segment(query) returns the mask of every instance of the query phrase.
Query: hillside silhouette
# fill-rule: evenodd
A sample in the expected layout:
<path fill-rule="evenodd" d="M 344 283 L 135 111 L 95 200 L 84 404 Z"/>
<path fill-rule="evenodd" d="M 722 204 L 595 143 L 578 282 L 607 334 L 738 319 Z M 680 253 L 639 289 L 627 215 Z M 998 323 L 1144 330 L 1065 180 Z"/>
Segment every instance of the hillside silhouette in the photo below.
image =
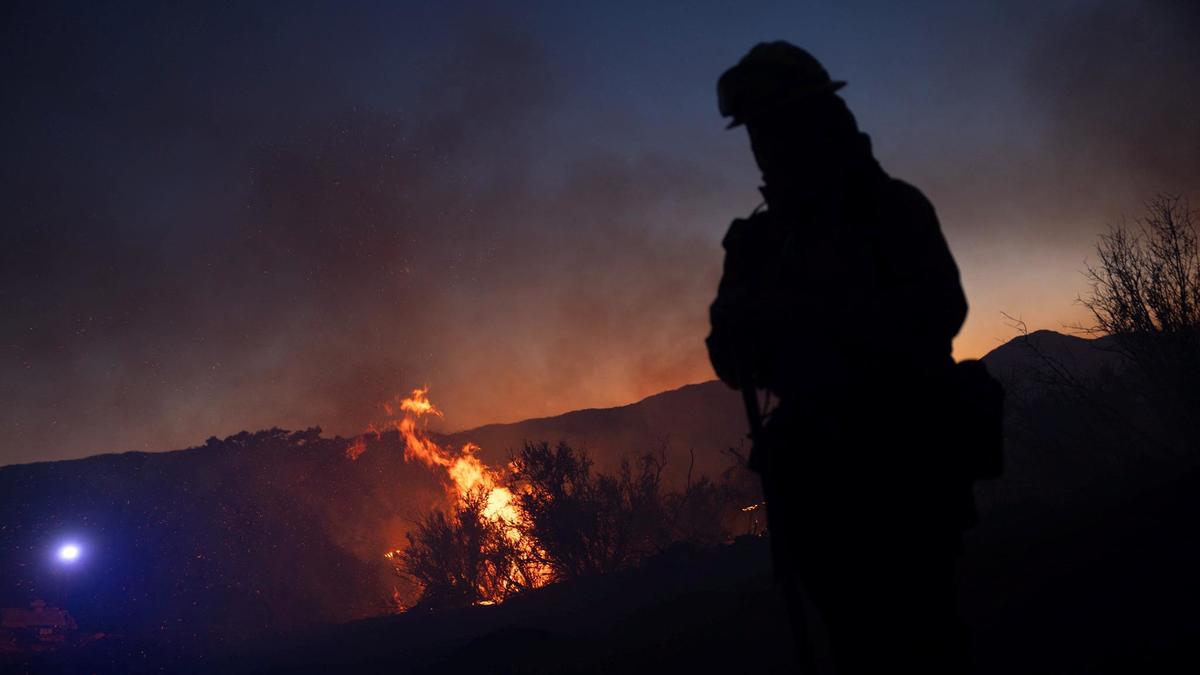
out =
<path fill-rule="evenodd" d="M 340 622 L 393 611 L 395 590 L 408 591 L 382 555 L 402 544 L 414 520 L 445 500 L 440 476 L 423 465 L 403 461 L 403 443 L 394 431 L 369 440 L 370 450 L 352 462 L 344 455 L 349 439 L 322 438 L 318 429 L 293 432 L 276 429 L 240 434 L 185 450 L 157 453 L 132 452 L 0 468 L 0 607 L 25 607 L 35 596 L 68 607 L 86 629 L 124 634 L 154 634 L 187 643 L 229 640 L 283 632 L 314 623 Z M 589 450 L 599 469 L 612 470 L 624 456 L 649 451 L 667 451 L 664 482 L 673 486 L 684 482 L 693 457 L 697 476 L 706 467 L 713 476 L 730 465 L 722 450 L 740 441 L 738 400 L 717 383 L 706 383 L 659 394 L 638 403 L 458 433 L 438 440 L 485 442 L 484 458 L 501 466 L 523 439 L 564 439 Z M 81 538 L 89 552 L 78 569 L 64 571 L 52 561 L 50 551 L 61 537 Z"/>

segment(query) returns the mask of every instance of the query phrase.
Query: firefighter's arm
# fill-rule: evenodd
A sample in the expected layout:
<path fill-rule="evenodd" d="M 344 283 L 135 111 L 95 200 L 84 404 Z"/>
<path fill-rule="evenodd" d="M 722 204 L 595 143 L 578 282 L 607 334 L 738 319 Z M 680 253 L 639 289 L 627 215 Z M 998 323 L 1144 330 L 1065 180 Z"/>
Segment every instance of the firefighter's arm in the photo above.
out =
<path fill-rule="evenodd" d="M 722 382 L 735 389 L 740 387 L 742 367 L 739 362 L 746 326 L 748 304 L 753 300 L 748 297 L 751 284 L 748 244 L 750 221 L 738 218 L 733 221 L 722 242 L 725 252 L 722 276 L 719 283 L 716 297 L 709 307 L 711 331 L 705 341 L 710 360 L 715 372 Z"/>

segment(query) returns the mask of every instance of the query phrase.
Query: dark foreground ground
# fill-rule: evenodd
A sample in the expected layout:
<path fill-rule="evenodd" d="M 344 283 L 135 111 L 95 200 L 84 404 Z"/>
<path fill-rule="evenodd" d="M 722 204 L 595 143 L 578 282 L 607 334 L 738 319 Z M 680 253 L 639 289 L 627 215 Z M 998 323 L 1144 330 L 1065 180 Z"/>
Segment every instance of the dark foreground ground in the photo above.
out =
<path fill-rule="evenodd" d="M 0 662 L 6 672 L 337 672 L 492 673 L 793 672 L 790 637 L 771 580 L 765 539 L 746 537 L 728 546 L 707 550 L 676 548 L 637 569 L 586 582 L 547 588 L 501 605 L 441 613 L 413 613 L 320 628 L 219 650 L 113 638 L 88 647 Z M 969 535 L 963 564 L 962 605 L 975 633 L 976 671 L 982 673 L 1200 673 L 1200 540 L 1196 536 L 1200 504 L 1200 471 L 1188 467 L 1170 471 L 1160 465 L 1153 475 L 1131 476 L 1119 485 L 1085 486 L 1041 499 L 1007 500 L 1000 506 L 985 506 L 983 524 Z"/>

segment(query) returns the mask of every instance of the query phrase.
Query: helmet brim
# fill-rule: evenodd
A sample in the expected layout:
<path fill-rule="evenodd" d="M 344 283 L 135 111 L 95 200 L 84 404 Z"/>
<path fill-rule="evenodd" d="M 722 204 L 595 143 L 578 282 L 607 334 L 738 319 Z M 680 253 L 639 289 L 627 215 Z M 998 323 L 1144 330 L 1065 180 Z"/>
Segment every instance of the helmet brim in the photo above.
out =
<path fill-rule="evenodd" d="M 807 97 L 823 93 L 833 93 L 841 89 L 846 86 L 847 82 L 835 80 L 816 88 L 797 94 L 793 100 L 807 98 Z M 732 120 L 726 125 L 725 129 L 731 129 L 745 124 L 745 119 L 734 116 Z"/>

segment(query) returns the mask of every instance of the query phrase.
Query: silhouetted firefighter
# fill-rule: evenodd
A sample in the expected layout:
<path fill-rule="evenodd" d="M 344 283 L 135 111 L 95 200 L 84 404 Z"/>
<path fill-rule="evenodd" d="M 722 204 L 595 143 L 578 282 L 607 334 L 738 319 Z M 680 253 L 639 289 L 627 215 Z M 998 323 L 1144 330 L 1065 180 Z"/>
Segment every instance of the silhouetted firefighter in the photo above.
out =
<path fill-rule="evenodd" d="M 954 364 L 950 346 L 968 311 L 957 268 L 930 203 L 916 188 L 887 175 L 872 156 L 871 144 L 836 91 L 846 83 L 833 81 L 813 56 L 786 42 L 760 43 L 718 80 L 719 108 L 732 127 L 745 125 L 764 184 L 760 189 L 765 201 L 749 218 L 734 220 L 725 238 L 724 272 L 711 312 L 712 331 L 706 341 L 717 376 L 745 394 L 754 444 L 749 464 L 762 475 L 776 572 L 787 593 L 799 647 L 807 653 L 800 588 L 806 590 L 827 628 L 835 669 L 840 673 L 961 673 L 969 669 L 966 631 L 957 619 L 954 568 L 963 530 L 975 521 L 972 482 L 999 474 L 1001 389 L 977 360 Z M 759 388 L 779 401 L 772 411 L 759 411 Z"/>

